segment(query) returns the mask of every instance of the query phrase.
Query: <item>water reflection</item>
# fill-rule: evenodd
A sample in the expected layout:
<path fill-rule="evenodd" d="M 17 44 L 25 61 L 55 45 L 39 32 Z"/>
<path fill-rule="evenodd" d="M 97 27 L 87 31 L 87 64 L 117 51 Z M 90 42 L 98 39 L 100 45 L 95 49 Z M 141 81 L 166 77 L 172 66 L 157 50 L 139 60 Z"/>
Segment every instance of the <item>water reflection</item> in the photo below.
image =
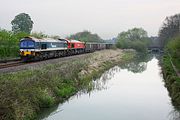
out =
<path fill-rule="evenodd" d="M 180 120 L 180 111 L 178 109 L 174 108 L 174 110 L 172 110 L 169 114 L 169 120 Z"/>
<path fill-rule="evenodd" d="M 120 69 L 127 69 L 127 70 L 132 72 L 135 73 L 140 73 L 146 70 L 147 68 L 147 62 L 151 60 L 155 57 L 158 57 L 154 54 L 148 54 L 144 55 L 140 54 L 138 55 L 131 61 L 124 64 L 124 63 L 114 67 L 102 74 L 100 78 L 98 79 L 96 79 L 89 83 L 89 85 L 79 92 L 77 95 L 80 96 L 84 94 L 87 94 L 87 92 L 90 96 L 91 92 L 91 91 L 95 92 L 100 90 L 107 89 L 107 85 L 109 80 L 111 80 L 114 76 L 116 74 L 122 70 Z"/>
<path fill-rule="evenodd" d="M 147 62 L 151 60 L 155 57 L 157 56 L 154 54 L 144 54 L 146 55 L 139 54 L 141 55 L 137 55 L 131 62 L 124 64 L 120 65 L 121 69 L 127 69 L 127 70 L 132 72 L 135 73 L 140 73 L 146 70 L 147 68 Z"/>
<path fill-rule="evenodd" d="M 55 114 L 60 111 L 61 110 L 59 110 L 57 105 L 54 106 L 46 109 L 45 107 L 41 112 L 41 114 L 35 119 L 37 120 L 41 120 L 48 117 L 49 116 Z"/>
<path fill-rule="evenodd" d="M 119 119 L 126 120 L 130 120 L 134 119 L 139 120 L 179 120 L 180 114 L 177 109 L 175 109 L 172 105 L 166 89 L 163 85 L 163 80 L 157 58 L 153 55 L 148 55 L 150 56 L 138 57 L 129 63 L 122 65 L 116 66 L 107 71 L 98 79 L 94 80 L 90 83 L 86 89 L 84 89 L 64 103 L 59 105 L 57 109 L 46 118 L 44 119 L 51 120 L 121 120 Z"/>
<path fill-rule="evenodd" d="M 109 80 L 111 80 L 117 72 L 120 72 L 120 68 L 117 66 L 114 67 L 110 69 L 111 70 L 106 71 L 102 74 L 100 78 L 96 79 L 95 79 L 91 82 L 90 82 L 88 86 L 87 86 L 82 90 L 78 92 L 77 96 L 82 96 L 80 95 L 87 94 L 87 92 L 90 96 L 91 92 L 94 92 L 102 90 L 108 89 L 108 86 L 107 85 Z"/>

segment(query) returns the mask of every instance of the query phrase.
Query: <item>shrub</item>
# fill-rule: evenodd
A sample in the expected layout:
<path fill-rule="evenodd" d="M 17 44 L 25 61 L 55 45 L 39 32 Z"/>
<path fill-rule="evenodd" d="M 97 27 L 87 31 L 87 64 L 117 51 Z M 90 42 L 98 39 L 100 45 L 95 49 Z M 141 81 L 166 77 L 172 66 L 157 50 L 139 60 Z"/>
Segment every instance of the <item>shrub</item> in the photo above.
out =
<path fill-rule="evenodd" d="M 26 33 L 21 33 L 23 32 L 15 34 L 13 32 L 0 29 L 0 59 L 2 59 L 14 57 L 18 57 L 19 55 L 19 43 L 20 39 L 26 36 L 28 36 L 28 34 Z"/>

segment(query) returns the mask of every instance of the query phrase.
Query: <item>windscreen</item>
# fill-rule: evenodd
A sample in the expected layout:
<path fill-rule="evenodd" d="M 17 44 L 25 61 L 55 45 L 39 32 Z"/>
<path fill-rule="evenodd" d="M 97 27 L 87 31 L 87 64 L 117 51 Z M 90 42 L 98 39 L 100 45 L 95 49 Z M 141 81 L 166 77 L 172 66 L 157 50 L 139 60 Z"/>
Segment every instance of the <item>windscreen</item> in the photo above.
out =
<path fill-rule="evenodd" d="M 20 47 L 21 48 L 34 48 L 35 46 L 34 41 L 27 40 L 23 40 L 22 42 L 21 40 Z"/>

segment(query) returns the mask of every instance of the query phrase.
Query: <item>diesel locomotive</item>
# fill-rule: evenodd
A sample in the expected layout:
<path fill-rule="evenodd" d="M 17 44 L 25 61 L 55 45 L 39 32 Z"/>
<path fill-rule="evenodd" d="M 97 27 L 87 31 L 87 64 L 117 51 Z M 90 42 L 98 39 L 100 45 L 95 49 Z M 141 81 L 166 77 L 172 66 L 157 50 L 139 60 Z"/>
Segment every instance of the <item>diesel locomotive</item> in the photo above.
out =
<path fill-rule="evenodd" d="M 79 54 L 83 53 L 97 51 L 95 50 L 107 49 L 111 48 L 113 45 L 114 44 L 100 43 L 87 43 L 76 40 L 61 39 L 57 39 L 47 38 L 39 39 L 31 37 L 26 37 L 20 40 L 20 55 L 22 60 L 25 61 L 43 60 L 46 59 L 72 55 Z"/>

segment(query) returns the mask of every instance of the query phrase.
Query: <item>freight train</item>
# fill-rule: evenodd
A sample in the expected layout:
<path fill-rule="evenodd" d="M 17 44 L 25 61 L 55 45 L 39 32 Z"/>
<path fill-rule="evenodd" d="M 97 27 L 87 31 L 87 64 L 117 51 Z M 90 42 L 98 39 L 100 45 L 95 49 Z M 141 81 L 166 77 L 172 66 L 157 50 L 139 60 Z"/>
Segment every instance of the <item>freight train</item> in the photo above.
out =
<path fill-rule="evenodd" d="M 55 39 L 49 38 L 39 39 L 31 37 L 24 37 L 24 38 L 20 40 L 20 55 L 22 60 L 25 61 L 46 60 L 44 59 L 46 59 L 72 55 L 79 54 L 96 51 L 96 50 L 107 49 L 111 48 L 113 45 L 114 44 L 102 43 L 98 43 L 82 42 L 77 40 L 59 39 Z"/>

